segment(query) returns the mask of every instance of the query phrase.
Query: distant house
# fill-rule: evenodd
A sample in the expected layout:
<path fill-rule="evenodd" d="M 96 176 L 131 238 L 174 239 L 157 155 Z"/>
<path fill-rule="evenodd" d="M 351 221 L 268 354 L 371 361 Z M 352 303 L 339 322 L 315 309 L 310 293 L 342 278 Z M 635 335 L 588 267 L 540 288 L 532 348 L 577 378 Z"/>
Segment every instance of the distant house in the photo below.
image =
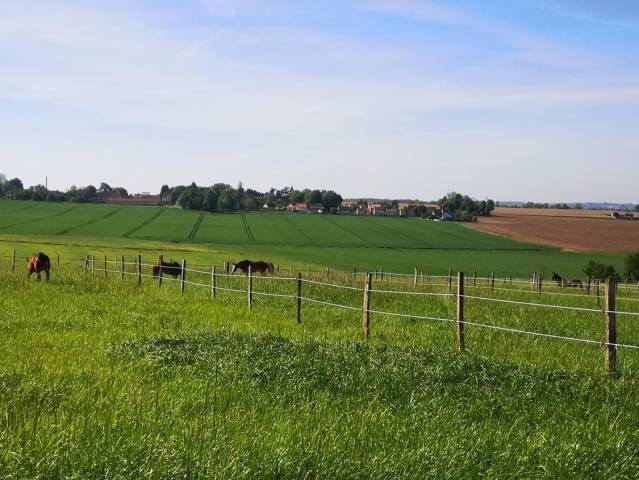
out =
<path fill-rule="evenodd" d="M 297 203 L 293 204 L 290 204 L 287 208 L 288 211 L 298 213 L 306 213 L 307 209 L 305 203 Z"/>
<path fill-rule="evenodd" d="M 322 214 L 324 211 L 324 206 L 321 204 L 311 204 L 306 211 L 307 213 L 318 214 Z"/>
<path fill-rule="evenodd" d="M 130 205 L 147 206 L 158 206 L 163 204 L 162 199 L 160 195 L 153 195 L 146 192 L 142 194 L 137 194 L 126 197 L 119 194 L 110 194 L 102 197 L 103 203 L 110 204 Z"/>

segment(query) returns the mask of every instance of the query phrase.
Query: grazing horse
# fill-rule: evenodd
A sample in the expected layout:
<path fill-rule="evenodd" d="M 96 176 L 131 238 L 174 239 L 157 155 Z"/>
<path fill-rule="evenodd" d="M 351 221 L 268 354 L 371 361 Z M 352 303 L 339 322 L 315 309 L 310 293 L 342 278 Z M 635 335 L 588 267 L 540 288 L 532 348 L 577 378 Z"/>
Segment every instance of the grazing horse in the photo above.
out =
<path fill-rule="evenodd" d="M 45 272 L 47 281 L 49 281 L 50 275 L 50 269 L 51 263 L 49 258 L 45 253 L 39 252 L 40 253 L 32 254 L 31 258 L 27 258 L 28 266 L 28 278 L 35 272 L 37 276 L 37 281 L 41 281 L 41 272 Z"/>
<path fill-rule="evenodd" d="M 554 271 L 551 279 L 556 282 L 558 286 L 564 287 L 579 288 L 583 288 L 583 282 L 578 279 L 573 279 L 569 280 L 563 278 Z"/>
<path fill-rule="evenodd" d="M 274 272 L 274 267 L 272 263 L 268 263 L 263 261 L 257 261 L 243 260 L 233 264 L 232 271 L 231 273 L 234 274 L 237 269 L 241 270 L 244 274 L 248 274 L 250 266 L 251 273 L 261 272 L 262 274 L 270 272 Z"/>
<path fill-rule="evenodd" d="M 177 262 L 173 261 L 169 262 L 166 262 L 158 260 L 153 266 L 152 272 L 154 277 L 159 277 L 160 273 L 164 274 L 168 274 L 174 278 L 178 278 L 181 274 L 181 265 Z"/>

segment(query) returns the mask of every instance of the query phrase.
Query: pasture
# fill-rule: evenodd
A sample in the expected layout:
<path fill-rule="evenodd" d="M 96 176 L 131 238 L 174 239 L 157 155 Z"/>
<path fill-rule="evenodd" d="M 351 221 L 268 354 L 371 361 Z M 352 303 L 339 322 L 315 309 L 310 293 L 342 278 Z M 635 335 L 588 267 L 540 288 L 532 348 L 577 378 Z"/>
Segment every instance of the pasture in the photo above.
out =
<path fill-rule="evenodd" d="M 478 478 L 632 477 L 639 467 L 639 385 L 635 373 L 639 363 L 639 351 L 619 349 L 619 375 L 613 379 L 603 373 L 603 347 L 467 326 L 466 352 L 455 353 L 454 323 L 371 314 L 371 337 L 364 341 L 361 328 L 361 290 L 337 289 L 320 283 L 336 283 L 361 288 L 361 279 L 342 274 L 314 277 L 318 283 L 304 284 L 304 296 L 355 308 L 346 310 L 304 300 L 301 323 L 296 323 L 294 299 L 272 295 L 294 295 L 295 282 L 256 276 L 253 308 L 248 311 L 246 293 L 229 291 L 246 289 L 246 277 L 218 277 L 216 297 L 211 299 L 210 274 L 189 271 L 184 294 L 178 282 L 165 278 L 162 287 L 145 275 L 139 288 L 132 264 L 123 282 L 118 272 L 83 273 L 81 262 L 72 262 L 54 270 L 51 282 L 27 282 L 22 272 L 10 273 L 3 261 L 0 277 L 3 347 L 0 351 L 0 475 L 22 478 L 54 477 L 243 478 Z M 468 299 L 467 319 L 476 322 L 598 340 L 603 338 L 603 313 L 536 309 L 522 305 L 489 303 Z M 454 297 L 373 292 L 370 309 L 454 319 Z M 501 284 L 492 294 L 480 281 L 472 295 L 593 307 L 595 298 L 551 295 L 564 292 L 550 286 L 541 299 L 526 286 Z M 374 289 L 426 293 L 447 293 L 437 278 L 411 287 L 396 277 L 374 280 Z M 639 344 L 636 318 L 619 317 L 618 342 Z M 617 309 L 636 309 L 637 289 L 627 289 Z"/>
<path fill-rule="evenodd" d="M 180 210 L 173 208 L 75 204 L 55 204 L 13 201 L 0 201 L 0 249 L 9 250 L 15 245 L 30 245 L 45 251 L 117 254 L 139 250 L 148 251 L 155 256 L 167 250 L 199 253 L 205 262 L 261 256 L 283 264 L 311 264 L 346 271 L 356 268 L 363 270 L 383 269 L 408 273 L 416 268 L 431 273 L 444 273 L 450 269 L 488 273 L 494 271 L 501 276 L 529 276 L 533 271 L 558 272 L 567 276 L 581 276 L 581 266 L 591 259 L 614 265 L 620 271 L 623 265 L 623 256 L 618 254 L 571 253 L 476 231 L 459 224 L 427 221 L 421 219 L 300 215 L 276 212 L 219 213 L 213 214 Z"/>

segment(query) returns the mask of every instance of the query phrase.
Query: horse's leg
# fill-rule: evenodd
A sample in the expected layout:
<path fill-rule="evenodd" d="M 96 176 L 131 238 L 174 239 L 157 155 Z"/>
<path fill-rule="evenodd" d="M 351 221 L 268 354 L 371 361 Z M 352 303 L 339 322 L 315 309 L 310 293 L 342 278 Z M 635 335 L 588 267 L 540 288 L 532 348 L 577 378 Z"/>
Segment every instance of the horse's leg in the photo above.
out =
<path fill-rule="evenodd" d="M 47 282 L 49 281 L 50 277 L 50 271 L 48 268 L 45 272 L 46 274 L 46 278 Z"/>
<path fill-rule="evenodd" d="M 37 281 L 41 281 L 41 272 L 39 271 L 37 271 Z"/>

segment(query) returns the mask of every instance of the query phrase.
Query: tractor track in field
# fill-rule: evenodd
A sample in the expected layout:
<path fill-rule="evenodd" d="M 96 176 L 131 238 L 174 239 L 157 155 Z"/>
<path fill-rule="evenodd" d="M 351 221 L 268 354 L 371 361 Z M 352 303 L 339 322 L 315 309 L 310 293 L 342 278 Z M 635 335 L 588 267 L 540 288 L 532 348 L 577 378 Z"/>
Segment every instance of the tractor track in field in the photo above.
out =
<path fill-rule="evenodd" d="M 290 220 L 287 215 L 284 215 L 283 217 L 287 224 L 298 233 L 300 237 L 304 238 L 309 244 L 309 246 L 317 246 L 316 242 L 301 229 L 294 222 Z"/>
<path fill-rule="evenodd" d="M 242 222 L 249 241 L 255 241 L 255 239 L 252 232 L 249 224 L 244 214 L 241 214 Z"/>
<path fill-rule="evenodd" d="M 39 217 L 28 220 L 7 225 L 0 227 L 0 231 L 11 227 L 23 225 L 32 223 L 40 221 L 49 218 L 55 217 L 59 217 L 67 214 L 76 209 L 80 208 L 80 205 L 77 205 L 52 215 Z"/>
<path fill-rule="evenodd" d="M 200 214 L 196 220 L 187 238 L 190 239 L 194 239 L 204 218 L 205 214 Z"/>
<path fill-rule="evenodd" d="M 121 207 L 113 210 L 105 215 L 88 221 L 81 224 L 75 225 L 65 229 L 59 231 L 54 234 L 56 235 L 62 235 L 66 234 L 71 231 L 85 226 L 93 224 L 106 219 L 114 215 L 120 211 L 124 208 L 122 205 Z"/>
<path fill-rule="evenodd" d="M 136 226 L 132 228 L 123 234 L 122 233 L 122 238 L 128 238 L 135 233 L 156 219 L 166 211 L 162 209 L 156 213 L 142 222 Z"/>

